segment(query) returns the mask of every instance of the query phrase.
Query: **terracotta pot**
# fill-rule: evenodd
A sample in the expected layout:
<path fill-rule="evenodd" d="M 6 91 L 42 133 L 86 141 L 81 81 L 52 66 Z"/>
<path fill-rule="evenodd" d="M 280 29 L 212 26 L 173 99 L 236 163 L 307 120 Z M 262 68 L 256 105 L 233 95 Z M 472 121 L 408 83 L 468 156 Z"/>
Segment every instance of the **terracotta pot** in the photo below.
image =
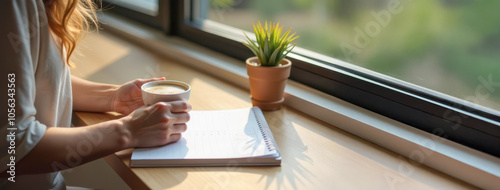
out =
<path fill-rule="evenodd" d="M 269 111 L 274 110 L 279 110 L 281 106 L 284 101 L 283 95 L 286 84 L 287 78 L 289 77 L 292 64 L 290 60 L 286 59 L 282 60 L 279 66 L 272 67 L 268 67 L 260 66 L 260 63 L 257 57 L 251 57 L 246 60 L 247 73 L 249 77 L 250 88 L 252 104 L 259 107 L 263 110 Z"/>

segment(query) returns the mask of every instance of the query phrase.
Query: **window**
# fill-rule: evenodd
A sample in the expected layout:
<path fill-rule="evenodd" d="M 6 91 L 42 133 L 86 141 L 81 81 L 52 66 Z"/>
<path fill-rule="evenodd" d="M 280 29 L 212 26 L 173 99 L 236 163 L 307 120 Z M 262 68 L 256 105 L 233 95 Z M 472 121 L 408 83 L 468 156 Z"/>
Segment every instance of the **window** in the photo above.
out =
<path fill-rule="evenodd" d="M 110 0 L 109 2 L 129 9 L 143 13 L 152 16 L 157 16 L 158 14 L 158 0 L 146 0 L 136 1 L 116 0 Z"/>
<path fill-rule="evenodd" d="M 307 0 L 210 0 L 189 0 L 179 1 L 159 1 L 161 15 L 163 6 L 170 9 L 164 9 L 170 16 L 168 33 L 179 36 L 241 60 L 253 55 L 241 44 L 244 32 L 250 33 L 252 24 L 259 20 L 267 20 L 278 21 L 286 27 L 290 27 L 301 36 L 297 41 L 299 48 L 289 55 L 294 64 L 292 70 L 291 79 L 373 111 L 420 129 L 496 156 L 500 157 L 500 105 L 500 55 L 496 52 L 500 51 L 500 12 L 494 10 L 500 3 L 492 0 L 488 1 L 438 0 L 409 1 L 401 0 L 352 1 L 330 0 L 317 1 Z"/>
<path fill-rule="evenodd" d="M 131 19 L 136 20 L 153 27 L 161 29 L 167 31 L 169 30 L 169 15 L 167 11 L 159 11 L 162 10 L 168 9 L 168 2 L 163 0 L 136 0 L 132 1 L 128 0 L 102 0 L 102 8 L 104 11 L 111 10 Z M 101 2 L 100 0 L 96 2 Z M 162 7 L 162 9 L 159 8 Z"/>

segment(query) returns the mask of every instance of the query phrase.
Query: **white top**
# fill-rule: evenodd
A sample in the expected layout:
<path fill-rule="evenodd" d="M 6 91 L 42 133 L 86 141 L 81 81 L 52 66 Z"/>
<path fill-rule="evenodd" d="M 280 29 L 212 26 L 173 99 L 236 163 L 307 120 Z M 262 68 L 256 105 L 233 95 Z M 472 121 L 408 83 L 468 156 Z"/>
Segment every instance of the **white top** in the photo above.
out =
<path fill-rule="evenodd" d="M 15 163 L 19 162 L 39 142 L 47 127 L 69 127 L 71 123 L 72 103 L 71 81 L 69 68 L 64 62 L 58 46 L 51 36 L 48 25 L 43 0 L 1 0 L 0 8 L 0 78 L 2 78 L 0 86 L 0 104 L 5 105 L 12 102 L 11 97 L 8 96 L 9 84 L 8 78 L 14 78 L 15 92 L 15 116 L 11 114 L 15 120 L 15 125 L 11 126 L 9 122 L 8 113 L 13 113 L 10 107 L 2 106 L 0 110 L 1 123 L 0 134 L 0 171 L 15 171 L 15 167 L 9 166 L 11 156 L 15 156 Z M 31 175 L 15 175 L 14 182 L 1 178 L 0 189 L 65 189 L 64 179 L 59 171 L 45 174 Z M 70 166 L 72 163 L 53 163 L 52 167 Z M 15 141 L 11 142 L 9 134 L 15 133 Z"/>

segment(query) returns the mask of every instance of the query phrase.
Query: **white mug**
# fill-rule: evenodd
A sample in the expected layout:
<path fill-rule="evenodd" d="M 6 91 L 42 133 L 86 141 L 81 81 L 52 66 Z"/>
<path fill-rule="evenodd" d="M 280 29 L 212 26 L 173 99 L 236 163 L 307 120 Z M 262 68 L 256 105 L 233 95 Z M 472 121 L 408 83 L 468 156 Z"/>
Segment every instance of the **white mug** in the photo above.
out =
<path fill-rule="evenodd" d="M 142 94 L 143 101 L 145 105 L 150 105 L 154 104 L 158 102 L 164 102 L 181 100 L 188 101 L 190 96 L 191 86 L 186 83 L 180 81 L 172 80 L 164 80 L 160 81 L 154 81 L 146 83 L 141 86 Z"/>

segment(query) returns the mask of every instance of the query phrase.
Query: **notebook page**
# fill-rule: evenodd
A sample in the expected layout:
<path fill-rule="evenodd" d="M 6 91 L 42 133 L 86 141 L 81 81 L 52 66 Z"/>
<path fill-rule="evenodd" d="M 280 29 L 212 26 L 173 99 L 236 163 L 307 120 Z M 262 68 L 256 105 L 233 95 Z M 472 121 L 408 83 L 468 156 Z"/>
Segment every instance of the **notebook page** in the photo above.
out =
<path fill-rule="evenodd" d="M 206 159 L 250 157 L 270 155 L 276 154 L 277 151 L 268 149 L 264 138 L 253 113 L 250 108 L 214 111 L 190 111 L 191 120 L 187 123 L 188 128 L 179 141 L 162 147 L 134 149 L 132 159 L 190 159 Z"/>

